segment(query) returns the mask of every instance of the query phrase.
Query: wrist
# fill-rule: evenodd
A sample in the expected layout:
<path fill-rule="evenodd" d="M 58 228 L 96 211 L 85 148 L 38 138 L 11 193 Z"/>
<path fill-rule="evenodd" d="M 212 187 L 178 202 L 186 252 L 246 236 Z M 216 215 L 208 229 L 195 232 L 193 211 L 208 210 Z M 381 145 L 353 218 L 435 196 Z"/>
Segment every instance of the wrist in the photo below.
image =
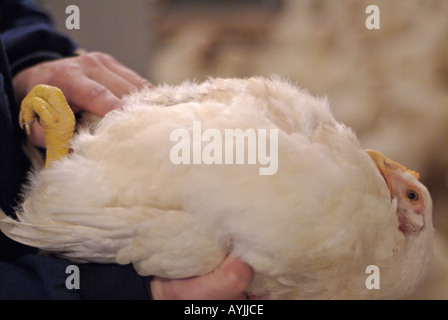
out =
<path fill-rule="evenodd" d="M 65 57 L 60 54 L 56 52 L 46 51 L 39 51 L 22 57 L 13 62 L 10 67 L 11 71 L 11 75 L 13 78 L 19 73 L 23 70 L 43 62 L 59 59 Z"/>

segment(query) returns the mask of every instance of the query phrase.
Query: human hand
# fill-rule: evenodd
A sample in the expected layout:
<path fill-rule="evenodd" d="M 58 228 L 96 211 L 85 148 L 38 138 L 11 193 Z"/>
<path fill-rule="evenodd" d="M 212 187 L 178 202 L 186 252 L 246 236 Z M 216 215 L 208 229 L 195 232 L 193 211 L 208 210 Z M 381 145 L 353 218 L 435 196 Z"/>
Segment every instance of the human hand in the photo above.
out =
<path fill-rule="evenodd" d="M 231 300 L 243 300 L 247 299 L 245 291 L 253 279 L 253 270 L 249 265 L 233 257 L 227 257 L 218 269 L 206 275 L 183 279 L 177 279 L 173 280 L 156 277 L 151 280 L 148 284 L 148 288 L 151 292 L 152 296 L 154 300 Z"/>
<path fill-rule="evenodd" d="M 93 52 L 78 56 L 44 62 L 23 70 L 14 77 L 13 82 L 16 98 L 20 102 L 37 84 L 45 84 L 57 87 L 62 90 L 70 106 L 74 112 L 87 111 L 101 117 L 113 109 L 121 107 L 123 103 L 121 99 L 122 96 L 145 86 L 152 86 L 149 82 L 123 65 L 110 55 L 97 52 Z M 42 128 L 35 122 L 31 128 L 30 140 L 36 145 L 44 148 L 44 140 Z"/>

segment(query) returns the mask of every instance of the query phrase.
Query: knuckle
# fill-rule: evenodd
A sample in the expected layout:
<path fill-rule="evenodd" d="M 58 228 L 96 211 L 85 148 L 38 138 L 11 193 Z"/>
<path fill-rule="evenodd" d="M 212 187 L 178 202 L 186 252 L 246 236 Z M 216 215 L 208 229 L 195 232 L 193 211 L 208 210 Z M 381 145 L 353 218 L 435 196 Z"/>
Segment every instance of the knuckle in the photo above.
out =
<path fill-rule="evenodd" d="M 71 81 L 75 78 L 78 73 L 78 69 L 75 65 L 71 64 L 66 64 L 60 66 L 55 70 L 52 73 L 49 80 L 50 83 L 60 83 L 66 81 Z"/>
<path fill-rule="evenodd" d="M 90 64 L 90 65 L 102 63 L 100 62 L 104 61 L 109 61 L 113 60 L 113 57 L 107 53 L 99 52 L 96 51 L 80 56 L 85 59 L 86 63 Z"/>
<path fill-rule="evenodd" d="M 107 94 L 107 90 L 108 91 L 103 85 L 97 83 L 95 84 L 90 86 L 86 88 L 85 97 L 86 100 L 88 101 L 92 101 L 97 99 Z"/>
<path fill-rule="evenodd" d="M 96 52 L 92 52 L 79 56 L 78 58 L 82 64 L 88 67 L 92 67 L 97 65 L 99 62 L 99 57 L 100 53 Z"/>
<path fill-rule="evenodd" d="M 98 58 L 102 61 L 110 62 L 114 62 L 116 61 L 114 57 L 111 55 L 107 53 L 98 52 Z"/>
<path fill-rule="evenodd" d="M 253 275 L 252 271 L 248 271 L 250 270 L 245 268 L 244 269 L 240 269 L 237 271 L 229 272 L 227 273 L 226 282 L 231 286 L 237 291 L 240 292 L 244 292 L 247 287 L 251 282 L 253 279 Z"/>

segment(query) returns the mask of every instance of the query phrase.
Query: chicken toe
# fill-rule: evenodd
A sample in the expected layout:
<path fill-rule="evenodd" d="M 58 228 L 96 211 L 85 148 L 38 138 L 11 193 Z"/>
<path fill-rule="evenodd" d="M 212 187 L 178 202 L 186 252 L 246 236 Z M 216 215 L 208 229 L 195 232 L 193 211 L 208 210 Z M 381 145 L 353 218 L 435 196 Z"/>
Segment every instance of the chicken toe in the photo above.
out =
<path fill-rule="evenodd" d="M 68 154 L 70 142 L 75 128 L 75 117 L 64 96 L 61 90 L 55 87 L 44 85 L 36 85 L 22 101 L 19 119 L 21 127 L 25 127 L 28 134 L 30 134 L 30 127 L 33 122 L 37 118 L 44 131 L 46 148 L 46 167 L 53 161 L 60 159 Z"/>

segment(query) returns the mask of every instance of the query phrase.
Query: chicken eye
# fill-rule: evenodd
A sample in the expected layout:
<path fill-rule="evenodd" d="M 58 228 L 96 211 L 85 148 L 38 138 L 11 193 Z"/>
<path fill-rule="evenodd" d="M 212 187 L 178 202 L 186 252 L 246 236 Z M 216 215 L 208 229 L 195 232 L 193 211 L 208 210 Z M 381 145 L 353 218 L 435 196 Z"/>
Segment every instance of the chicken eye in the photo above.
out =
<path fill-rule="evenodd" d="M 412 190 L 408 190 L 406 193 L 406 198 L 411 201 L 417 201 L 419 198 L 418 193 L 416 191 Z"/>

